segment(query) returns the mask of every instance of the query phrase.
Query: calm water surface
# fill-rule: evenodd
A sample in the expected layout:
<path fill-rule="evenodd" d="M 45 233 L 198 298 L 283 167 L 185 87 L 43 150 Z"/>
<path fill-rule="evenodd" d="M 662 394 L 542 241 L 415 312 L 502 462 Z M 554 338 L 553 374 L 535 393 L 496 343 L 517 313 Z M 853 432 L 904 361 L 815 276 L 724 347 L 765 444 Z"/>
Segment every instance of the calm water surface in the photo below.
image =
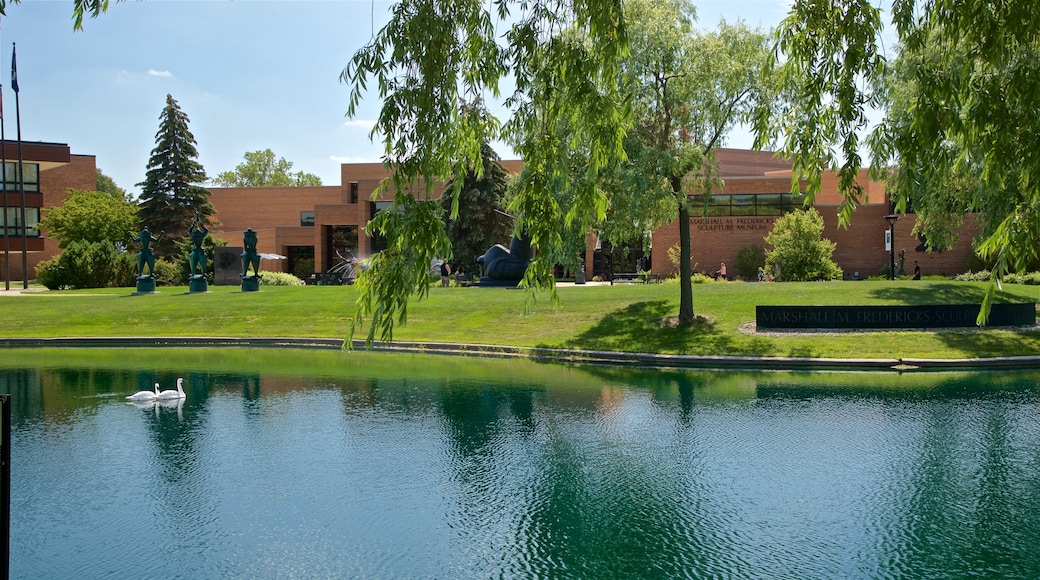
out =
<path fill-rule="evenodd" d="M 237 352 L 226 364 L 195 354 L 58 353 L 43 364 L 0 350 L 0 390 L 13 394 L 11 568 L 13 578 L 341 578 L 617 578 L 1040 578 L 1040 375 L 1033 373 L 947 374 L 820 374 L 669 371 L 552 366 L 522 361 L 262 350 Z M 187 399 L 181 404 L 128 404 L 123 397 L 156 381 L 171 389 L 177 376 L 184 376 Z M 298 364 L 288 370 L 264 368 L 281 358 Z"/>

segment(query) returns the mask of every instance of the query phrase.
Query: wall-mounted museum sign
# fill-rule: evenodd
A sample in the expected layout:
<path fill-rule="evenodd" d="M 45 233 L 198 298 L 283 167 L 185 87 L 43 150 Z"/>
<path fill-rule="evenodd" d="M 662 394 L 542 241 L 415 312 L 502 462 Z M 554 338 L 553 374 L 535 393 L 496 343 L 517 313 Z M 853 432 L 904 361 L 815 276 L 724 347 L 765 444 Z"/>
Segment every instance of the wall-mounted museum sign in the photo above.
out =
<path fill-rule="evenodd" d="M 977 304 L 946 305 L 840 306 L 756 306 L 756 325 L 758 330 L 777 329 L 903 329 L 969 327 L 975 326 L 981 306 Z M 1036 303 L 993 304 L 987 326 L 1028 326 L 1036 323 Z"/>

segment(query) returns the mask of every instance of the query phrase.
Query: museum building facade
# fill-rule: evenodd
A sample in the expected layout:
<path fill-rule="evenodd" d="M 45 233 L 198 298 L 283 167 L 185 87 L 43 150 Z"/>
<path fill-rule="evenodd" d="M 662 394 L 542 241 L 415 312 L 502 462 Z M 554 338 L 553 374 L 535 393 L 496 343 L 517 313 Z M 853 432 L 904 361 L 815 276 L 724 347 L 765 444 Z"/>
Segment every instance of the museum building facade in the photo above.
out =
<path fill-rule="evenodd" d="M 365 259 L 385 247 L 384 242 L 365 231 L 366 224 L 377 212 L 391 205 L 392 193 L 372 196 L 387 173 L 381 163 L 341 164 L 341 186 L 210 188 L 219 225 L 212 234 L 237 246 L 245 229 L 252 228 L 259 236 L 258 252 L 287 259 L 264 262 L 263 269 L 301 274 L 328 272 L 344 260 Z M 725 261 L 731 278 L 736 274 L 733 264 L 739 248 L 747 243 L 766 247 L 764 240 L 778 218 L 786 212 L 803 207 L 804 195 L 791 193 L 791 163 L 765 152 L 721 148 L 717 153 L 725 188 L 711 196 L 705 207 L 701 197 L 695 195 L 691 221 L 691 253 L 695 271 L 712 272 Z M 837 244 L 833 257 L 848 278 L 875 276 L 888 266 L 891 255 L 886 243 L 891 205 L 882 184 L 869 179 L 864 169 L 858 179 L 866 194 L 864 203 L 857 207 L 847 228 L 838 227 L 838 209 L 841 202 L 836 175 L 825 175 L 813 204 L 825 221 L 824 237 Z M 611 248 L 590 235 L 583 260 L 586 278 L 635 271 L 637 261 L 664 277 L 676 272 L 667 249 L 678 248 L 679 228 L 675 220 L 653 232 L 650 256 L 643 256 L 641 245 L 626 249 Z M 956 247 L 943 252 L 924 252 L 922 242 L 911 234 L 917 216 L 902 214 L 891 229 L 894 254 L 904 251 L 906 271 L 917 259 L 924 274 L 958 274 L 967 270 L 972 262 L 971 240 L 978 232 L 974 215 L 966 216 Z M 508 160 L 501 162 L 509 173 L 520 171 L 522 161 Z M 509 240 L 493 240 L 507 246 Z"/>

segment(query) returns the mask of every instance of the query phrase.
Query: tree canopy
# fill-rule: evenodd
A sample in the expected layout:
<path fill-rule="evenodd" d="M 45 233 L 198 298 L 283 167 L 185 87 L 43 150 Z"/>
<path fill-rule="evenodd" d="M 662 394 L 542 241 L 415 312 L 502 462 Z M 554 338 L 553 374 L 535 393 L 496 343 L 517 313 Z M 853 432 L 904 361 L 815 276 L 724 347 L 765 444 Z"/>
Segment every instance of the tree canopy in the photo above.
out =
<path fill-rule="evenodd" d="M 716 32 L 694 30 L 695 9 L 688 0 L 628 0 L 625 8 L 632 51 L 621 61 L 622 85 L 632 105 L 632 126 L 623 142 L 628 159 L 607 182 L 610 193 L 609 218 L 602 223 L 601 233 L 614 244 L 637 237 L 645 239 L 665 222 L 678 218 L 680 239 L 680 322 L 689 322 L 694 318 L 690 250 L 690 194 L 709 194 L 721 187 L 715 150 L 725 142 L 727 134 L 745 118 L 756 102 L 769 99 L 773 92 L 772 81 L 765 72 L 769 56 L 767 36 L 740 23 L 733 25 L 722 22 Z"/>
<path fill-rule="evenodd" d="M 208 201 L 210 192 L 199 184 L 206 182 L 205 171 L 197 159 L 198 155 L 195 139 L 188 127 L 189 119 L 171 95 L 167 95 L 166 104 L 160 116 L 160 127 L 156 135 L 156 144 L 149 161 L 145 181 L 137 185 L 142 187 L 139 206 L 139 219 L 155 236 L 162 231 L 166 234 L 157 245 L 157 253 L 167 255 L 177 254 L 178 243 L 184 239 L 196 212 L 207 222 L 215 211 Z"/>
<path fill-rule="evenodd" d="M 358 308 L 351 335 L 368 316 L 373 320 L 367 338 L 392 338 L 393 323 L 405 321 L 409 295 L 424 296 L 427 290 L 425 271 L 433 258 L 446 255 L 450 245 L 437 212 L 427 207 L 434 183 L 464 176 L 472 168 L 480 172 L 480 148 L 484 138 L 507 140 L 525 163 L 510 210 L 517 218 L 516 227 L 527 230 L 539 252 L 525 275 L 524 285 L 552 287 L 552 258 L 561 242 L 559 223 L 587 227 L 604 213 L 605 199 L 595 187 L 574 187 L 571 207 L 561 208 L 555 193 L 591 181 L 570 180 L 570 155 L 579 149 L 588 162 L 584 169 L 591 176 L 620 156 L 626 106 L 617 89 L 617 61 L 628 48 L 621 0 L 579 0 L 570 4 L 548 0 L 501 0 L 491 3 L 468 0 L 403 0 L 394 6 L 390 22 L 353 56 L 340 78 L 352 87 L 347 114 L 352 116 L 371 85 L 382 106 L 373 134 L 381 134 L 391 178 L 382 187 L 394 195 L 394 210 L 380 212 L 368 227 L 387 238 L 389 247 L 372 258 L 372 267 L 359 278 Z M 504 100 L 511 114 L 504 122 L 480 107 L 464 108 L 463 104 L 500 96 L 500 80 L 510 74 L 516 90 Z M 456 196 L 464 180 L 458 179 L 448 196 Z M 561 141 L 564 127 L 569 138 Z"/>
<path fill-rule="evenodd" d="M 293 163 L 282 157 L 277 158 L 274 152 L 270 149 L 244 153 L 244 162 L 237 165 L 234 170 L 222 172 L 212 181 L 214 185 L 222 187 L 253 187 L 276 186 L 319 186 L 323 184 L 319 176 L 301 171 L 292 172 Z"/>
<path fill-rule="evenodd" d="M 890 184 L 899 209 L 921 210 L 929 245 L 946 242 L 964 211 L 982 211 L 987 236 L 976 246 L 981 256 L 994 262 L 992 282 L 979 322 L 983 321 L 1001 275 L 1035 261 L 1040 233 L 1040 125 L 1036 112 L 1040 107 L 1040 13 L 1032 0 L 985 1 L 901 0 L 892 1 L 891 24 L 897 35 L 899 60 L 893 68 L 882 44 L 883 14 L 870 0 L 797 0 L 778 30 L 777 65 L 788 84 L 790 98 L 758 110 L 759 144 L 779 137 L 782 151 L 795 161 L 795 178 L 807 178 L 809 194 L 818 191 L 821 171 L 837 168 L 846 202 L 840 216 L 846 224 L 863 194 L 853 179 L 863 162 L 859 152 L 861 136 L 870 125 L 869 108 L 884 108 L 888 114 L 868 138 L 875 175 L 897 167 Z M 914 198 L 910 192 L 916 188 L 924 194 Z"/>
<path fill-rule="evenodd" d="M 134 202 L 100 191 L 85 191 L 70 189 L 67 193 L 67 199 L 60 205 L 44 209 L 39 226 L 47 232 L 49 236 L 59 240 L 59 247 L 65 249 L 72 241 L 97 242 L 127 242 L 127 233 L 137 228 L 137 207 Z"/>
<path fill-rule="evenodd" d="M 102 192 L 106 193 L 115 198 L 124 200 L 128 200 L 129 198 L 126 191 L 122 188 L 118 186 L 112 178 L 104 174 L 101 169 L 97 168 L 96 171 L 96 191 Z"/>

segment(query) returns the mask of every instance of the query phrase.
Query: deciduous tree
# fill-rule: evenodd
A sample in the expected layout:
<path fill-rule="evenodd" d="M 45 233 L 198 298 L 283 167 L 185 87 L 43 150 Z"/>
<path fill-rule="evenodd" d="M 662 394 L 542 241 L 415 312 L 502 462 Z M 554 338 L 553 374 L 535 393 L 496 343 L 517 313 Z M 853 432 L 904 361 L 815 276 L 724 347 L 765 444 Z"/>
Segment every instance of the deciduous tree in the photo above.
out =
<path fill-rule="evenodd" d="M 733 25 L 722 22 L 716 32 L 694 30 L 695 9 L 687 0 L 628 0 L 625 7 L 632 52 L 622 61 L 623 83 L 632 104 L 634 125 L 624 141 L 628 159 L 609 182 L 610 210 L 601 232 L 615 244 L 632 238 L 645 239 L 665 222 L 678 218 L 680 239 L 680 323 L 694 319 L 690 249 L 690 234 L 691 194 L 709 194 L 721 187 L 715 150 L 725 143 L 726 135 L 744 118 L 757 102 L 772 97 L 773 87 L 765 70 L 770 55 L 766 35 L 740 23 Z"/>
<path fill-rule="evenodd" d="M 134 202 L 99 191 L 85 191 L 70 189 L 67 193 L 67 198 L 61 205 L 43 209 L 40 226 L 49 236 L 59 240 L 59 247 L 65 249 L 72 241 L 122 243 L 127 242 L 128 232 L 137 229 L 137 207 Z"/>
<path fill-rule="evenodd" d="M 578 149 L 587 157 L 590 176 L 620 156 L 624 104 L 617 94 L 617 62 L 627 47 L 621 0 L 584 0 L 562 3 L 552 0 L 404 0 L 395 5 L 390 22 L 354 55 L 341 78 L 352 87 L 348 115 L 352 115 L 371 84 L 382 107 L 374 131 L 383 137 L 385 161 L 392 175 L 382 188 L 394 195 L 395 210 L 380 212 L 368 227 L 388 239 L 388 248 L 372 258 L 372 267 L 359 278 L 358 310 L 350 336 L 368 316 L 372 320 L 368 338 L 392 338 L 393 324 L 405 321 L 410 294 L 427 295 L 426 270 L 434 257 L 446 255 L 450 245 L 437 212 L 426 206 L 434 185 L 480 167 L 480 148 L 485 138 L 507 140 L 526 163 L 510 211 L 517 216 L 517 227 L 526 229 L 540 253 L 528 269 L 523 284 L 552 288 L 552 259 L 561 240 L 557 226 L 562 220 L 582 231 L 603 214 L 604 198 L 595 188 L 576 188 L 572 206 L 562 209 L 556 198 L 559 188 L 571 189 L 569 155 Z M 505 123 L 482 109 L 466 111 L 463 103 L 500 96 L 499 81 L 509 74 L 516 89 L 505 101 L 511 115 Z M 447 195 L 456 196 L 465 180 L 458 180 Z M 570 140 L 559 140 L 564 125 Z"/>
<path fill-rule="evenodd" d="M 984 319 L 1000 278 L 1007 272 L 1035 260 L 1040 233 L 1040 128 L 1040 77 L 1036 64 L 1040 55 L 1040 13 L 1032 0 L 987 1 L 893 0 L 891 14 L 901 60 L 899 91 L 888 93 L 890 68 L 881 37 L 883 22 L 881 10 L 870 0 L 796 0 L 778 31 L 777 66 L 791 86 L 790 98 L 760 109 L 756 116 L 761 144 L 780 137 L 783 151 L 795 160 L 795 179 L 807 179 L 809 194 L 818 192 L 821 171 L 837 169 L 846 201 L 839 217 L 846 224 L 864 194 L 854 179 L 863 162 L 859 152 L 861 135 L 869 128 L 871 107 L 887 109 L 887 118 L 874 129 L 869 141 L 875 171 L 880 173 L 898 164 L 894 185 L 897 192 L 905 186 L 922 187 L 928 196 L 944 196 L 947 191 L 938 184 L 979 179 L 971 208 L 983 211 L 987 222 L 996 225 L 976 249 L 995 264 L 980 322 Z M 909 196 L 896 195 L 902 208 Z M 928 208 L 928 200 L 920 199 L 917 207 Z M 940 242 L 942 237 L 932 235 L 928 243 Z"/>
<path fill-rule="evenodd" d="M 104 174 L 101 169 L 96 169 L 96 191 L 107 193 L 114 198 L 127 201 L 129 197 L 124 189 L 118 186 L 112 178 Z"/>
<path fill-rule="evenodd" d="M 236 166 L 235 170 L 222 172 L 213 180 L 214 185 L 222 187 L 304 186 L 322 186 L 321 177 L 300 171 L 292 172 L 293 163 L 282 157 L 276 159 L 275 153 L 270 148 L 262 151 L 245 152 L 244 157 L 245 161 Z"/>

